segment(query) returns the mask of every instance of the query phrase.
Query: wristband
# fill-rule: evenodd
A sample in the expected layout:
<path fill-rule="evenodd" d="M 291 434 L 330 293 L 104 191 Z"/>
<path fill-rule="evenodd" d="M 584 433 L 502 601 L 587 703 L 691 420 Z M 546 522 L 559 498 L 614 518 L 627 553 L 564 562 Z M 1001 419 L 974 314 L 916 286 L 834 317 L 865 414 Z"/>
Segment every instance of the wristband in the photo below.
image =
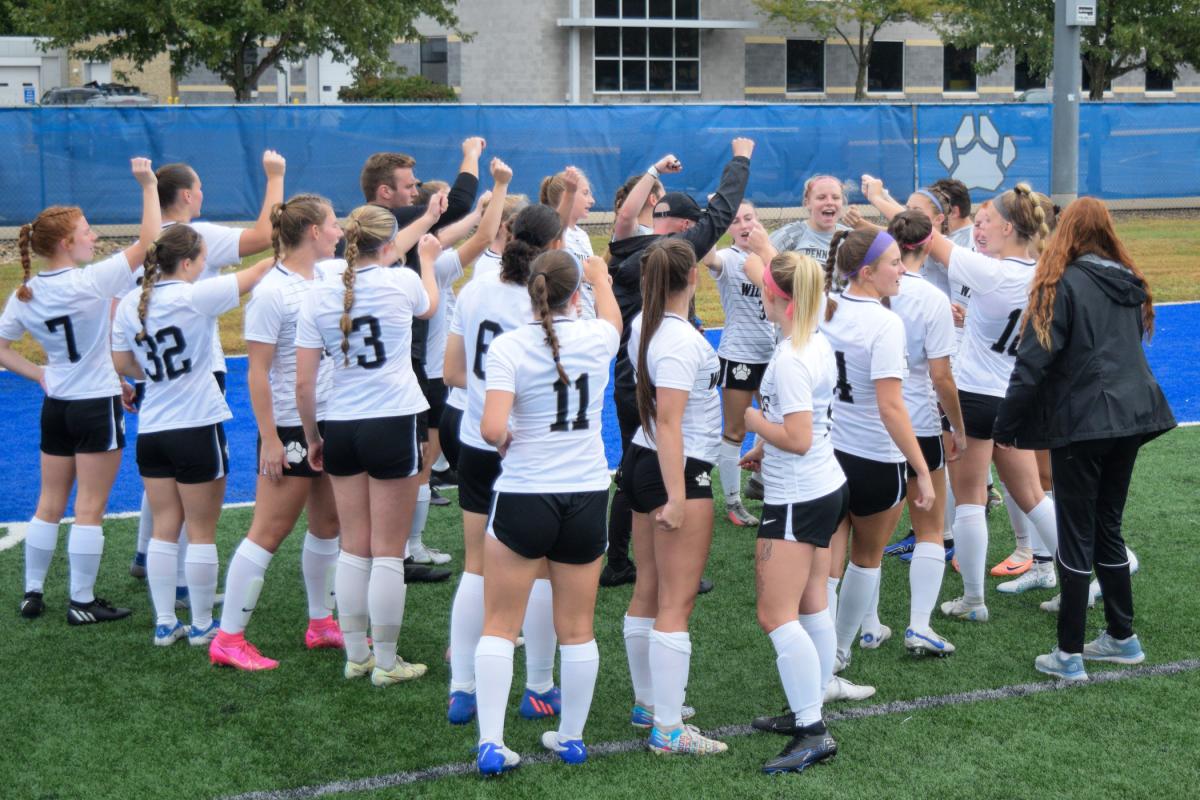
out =
<path fill-rule="evenodd" d="M 660 175 L 660 173 L 655 165 L 651 165 L 646 171 L 646 175 L 647 174 L 657 179 Z"/>

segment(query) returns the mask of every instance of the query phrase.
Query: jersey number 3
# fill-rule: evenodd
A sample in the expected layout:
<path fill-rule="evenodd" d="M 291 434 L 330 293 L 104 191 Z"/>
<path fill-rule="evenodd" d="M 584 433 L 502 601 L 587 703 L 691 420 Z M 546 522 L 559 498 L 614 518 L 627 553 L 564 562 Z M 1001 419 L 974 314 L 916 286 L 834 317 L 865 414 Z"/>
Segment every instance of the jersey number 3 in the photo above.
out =
<path fill-rule="evenodd" d="M 159 330 L 152 336 L 146 336 L 139 343 L 147 349 L 147 355 L 152 369 L 145 370 L 147 378 L 156 383 L 165 379 L 172 380 L 191 371 L 191 359 L 184 359 L 178 364 L 175 359 L 184 351 L 186 344 L 182 331 L 176 326 L 170 326 Z M 166 343 L 169 338 L 173 343 L 160 353 L 158 346 Z"/>
<path fill-rule="evenodd" d="M 585 429 L 589 427 L 587 416 L 589 401 L 589 388 L 588 373 L 583 373 L 575 380 L 574 385 L 578 393 L 579 399 L 578 413 L 568 427 L 569 386 L 560 379 L 554 382 L 553 387 L 556 394 L 557 405 L 555 422 L 550 425 L 550 432 Z"/>
<path fill-rule="evenodd" d="M 357 365 L 365 369 L 377 369 L 383 366 L 387 360 L 386 352 L 382 338 L 381 326 L 377 318 L 370 315 L 353 318 L 351 325 L 352 332 L 360 332 L 365 326 L 369 333 L 363 337 L 363 346 L 372 350 L 371 357 L 360 353 L 356 358 Z"/>

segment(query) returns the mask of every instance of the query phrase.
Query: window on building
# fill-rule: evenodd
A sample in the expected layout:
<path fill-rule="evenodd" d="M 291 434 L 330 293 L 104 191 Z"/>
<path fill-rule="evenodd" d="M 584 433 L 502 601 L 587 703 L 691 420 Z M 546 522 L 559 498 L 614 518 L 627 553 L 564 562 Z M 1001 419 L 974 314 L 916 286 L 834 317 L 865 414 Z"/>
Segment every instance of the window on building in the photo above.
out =
<path fill-rule="evenodd" d="M 1046 88 L 1046 78 L 1035 74 L 1026 56 L 1023 54 L 1015 61 L 1014 86 L 1015 91 L 1020 92 L 1032 89 L 1039 89 Z"/>
<path fill-rule="evenodd" d="M 594 91 L 598 93 L 694 93 L 700 91 L 700 38 L 698 29 L 685 27 L 613 27 L 594 28 Z M 699 20 L 699 3 L 695 0 L 596 0 L 594 13 L 597 18 L 629 20 Z"/>
<path fill-rule="evenodd" d="M 1092 83 L 1087 61 L 1085 58 L 1082 62 L 1082 92 L 1090 92 Z M 1112 82 L 1109 78 L 1104 87 L 1104 91 L 1109 93 L 1112 89 Z"/>
<path fill-rule="evenodd" d="M 448 42 L 446 37 L 432 37 L 422 40 L 421 45 L 421 75 L 434 83 L 442 85 L 449 85 L 448 70 Z"/>
<path fill-rule="evenodd" d="M 825 91 L 825 43 L 821 40 L 792 39 L 786 42 L 786 90 L 790 93 L 821 93 Z"/>
<path fill-rule="evenodd" d="M 951 45 L 944 45 L 943 90 L 947 92 L 976 92 L 976 74 L 975 70 L 976 52 L 974 48 L 958 48 Z"/>
<path fill-rule="evenodd" d="M 1174 79 L 1169 73 L 1157 70 L 1147 66 L 1145 73 L 1145 92 L 1174 92 Z"/>
<path fill-rule="evenodd" d="M 867 91 L 877 93 L 894 93 L 903 92 L 904 42 L 884 42 L 876 41 L 871 46 L 867 77 Z"/>

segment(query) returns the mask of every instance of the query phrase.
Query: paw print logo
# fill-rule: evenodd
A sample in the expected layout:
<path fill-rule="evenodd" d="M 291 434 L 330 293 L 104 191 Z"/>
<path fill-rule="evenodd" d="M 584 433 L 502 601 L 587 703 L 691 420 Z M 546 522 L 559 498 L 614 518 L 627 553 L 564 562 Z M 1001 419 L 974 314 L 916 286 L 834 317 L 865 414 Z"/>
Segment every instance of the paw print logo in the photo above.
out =
<path fill-rule="evenodd" d="M 702 473 L 695 475 L 695 481 L 698 487 L 711 487 L 711 478 L 709 473 Z"/>
<path fill-rule="evenodd" d="M 1015 143 L 1011 136 L 1001 136 L 988 116 L 964 114 L 955 135 L 943 137 L 938 150 L 938 158 L 952 178 L 962 181 L 970 189 L 996 190 L 1003 182 L 1008 169 L 1015 160 L 1017 153 Z"/>
<path fill-rule="evenodd" d="M 299 464 L 306 458 L 307 452 L 306 448 L 298 441 L 293 441 L 288 443 L 285 449 L 285 455 L 286 459 L 289 464 Z"/>
<path fill-rule="evenodd" d="M 739 363 L 733 368 L 732 373 L 734 378 L 739 381 L 745 381 L 750 377 L 751 371 L 748 365 Z"/>

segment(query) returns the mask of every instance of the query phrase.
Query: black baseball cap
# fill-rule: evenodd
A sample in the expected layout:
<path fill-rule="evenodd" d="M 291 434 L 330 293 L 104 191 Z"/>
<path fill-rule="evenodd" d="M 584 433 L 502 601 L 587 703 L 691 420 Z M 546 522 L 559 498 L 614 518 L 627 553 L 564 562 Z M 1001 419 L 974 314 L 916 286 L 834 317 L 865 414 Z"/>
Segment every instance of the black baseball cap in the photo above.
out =
<path fill-rule="evenodd" d="M 670 217 L 690 220 L 694 222 L 700 220 L 702 213 L 701 209 L 691 197 L 683 193 L 677 192 L 669 192 L 663 196 L 654 209 L 653 218 L 665 218 Z"/>

